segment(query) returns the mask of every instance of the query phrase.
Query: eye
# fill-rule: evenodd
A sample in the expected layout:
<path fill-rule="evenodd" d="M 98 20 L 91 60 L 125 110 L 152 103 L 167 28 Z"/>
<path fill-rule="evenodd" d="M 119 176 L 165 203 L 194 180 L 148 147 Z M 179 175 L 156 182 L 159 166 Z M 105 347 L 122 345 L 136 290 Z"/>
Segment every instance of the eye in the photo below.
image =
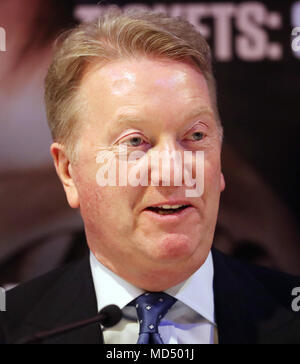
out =
<path fill-rule="evenodd" d="M 133 137 L 129 139 L 129 141 L 131 145 L 131 146 L 136 147 L 140 146 L 141 144 L 142 146 L 143 140 L 141 137 Z"/>
<path fill-rule="evenodd" d="M 137 136 L 133 136 L 133 137 L 127 139 L 123 142 L 121 143 L 125 143 L 127 146 L 132 147 L 138 147 L 144 144 L 144 142 L 143 138 Z"/>
<path fill-rule="evenodd" d="M 203 132 L 193 132 L 195 133 L 191 134 L 192 139 L 191 140 L 188 136 L 187 140 L 190 141 L 196 142 L 201 141 L 205 138 L 205 136 Z"/>
<path fill-rule="evenodd" d="M 194 135 L 192 136 L 194 136 L 196 141 L 199 141 L 204 139 L 204 134 L 201 132 L 196 132 L 192 134 Z"/>

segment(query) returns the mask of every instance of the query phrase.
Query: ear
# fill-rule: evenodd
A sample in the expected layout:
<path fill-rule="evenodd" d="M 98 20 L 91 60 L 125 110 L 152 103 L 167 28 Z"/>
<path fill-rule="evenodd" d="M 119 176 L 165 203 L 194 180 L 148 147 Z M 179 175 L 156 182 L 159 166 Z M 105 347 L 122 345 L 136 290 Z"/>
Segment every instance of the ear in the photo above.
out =
<path fill-rule="evenodd" d="M 223 192 L 225 190 L 226 186 L 225 178 L 223 173 L 221 173 L 221 180 L 220 184 L 221 192 Z"/>
<path fill-rule="evenodd" d="M 76 209 L 80 207 L 79 198 L 78 192 L 72 175 L 72 165 L 66 153 L 64 146 L 58 143 L 53 143 L 50 150 L 53 158 L 56 171 L 63 185 L 69 205 L 73 208 Z"/>

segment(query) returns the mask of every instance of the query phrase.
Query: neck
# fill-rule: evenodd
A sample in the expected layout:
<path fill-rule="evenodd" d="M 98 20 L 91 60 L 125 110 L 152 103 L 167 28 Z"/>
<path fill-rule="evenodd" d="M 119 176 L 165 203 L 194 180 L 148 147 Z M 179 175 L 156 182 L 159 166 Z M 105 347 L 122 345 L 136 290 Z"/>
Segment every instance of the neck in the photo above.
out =
<path fill-rule="evenodd" d="M 202 260 L 194 260 L 192 257 L 189 261 L 179 262 L 171 264 L 165 264 L 161 266 L 153 264 L 151 265 L 143 264 L 139 266 L 135 263 L 135 267 L 131 264 L 124 264 L 124 260 L 121 264 L 112 264 L 111 262 L 95 252 L 92 252 L 98 261 L 115 274 L 136 287 L 146 291 L 157 292 L 165 291 L 180 284 L 190 278 L 205 262 L 209 252 L 204 254 Z"/>

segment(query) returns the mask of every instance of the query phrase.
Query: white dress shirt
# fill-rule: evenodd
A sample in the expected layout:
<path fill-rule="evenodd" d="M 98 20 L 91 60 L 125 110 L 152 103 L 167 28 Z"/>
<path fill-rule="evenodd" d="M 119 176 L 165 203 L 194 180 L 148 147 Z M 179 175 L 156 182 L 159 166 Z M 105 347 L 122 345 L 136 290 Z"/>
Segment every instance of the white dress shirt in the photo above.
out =
<path fill-rule="evenodd" d="M 210 253 L 204 265 L 186 281 L 164 292 L 177 299 L 177 301 L 162 320 L 159 325 L 159 332 L 165 344 L 214 344 L 215 336 L 215 328 L 214 299 L 213 282 L 214 272 L 212 254 Z M 97 299 L 98 311 L 110 304 L 116 304 L 122 309 L 125 316 L 118 325 L 112 328 L 104 330 L 103 335 L 105 344 L 137 344 L 139 333 L 139 326 L 136 309 L 135 307 L 126 307 L 127 305 L 145 292 L 122 279 L 104 266 L 91 253 L 90 260 L 92 275 Z"/>

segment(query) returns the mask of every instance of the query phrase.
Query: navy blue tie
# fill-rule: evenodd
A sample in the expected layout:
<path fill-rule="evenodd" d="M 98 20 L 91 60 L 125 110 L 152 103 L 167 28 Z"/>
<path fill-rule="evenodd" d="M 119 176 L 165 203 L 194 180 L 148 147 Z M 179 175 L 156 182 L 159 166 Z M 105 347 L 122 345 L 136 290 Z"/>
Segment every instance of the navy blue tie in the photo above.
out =
<path fill-rule="evenodd" d="M 130 304 L 135 306 L 137 310 L 138 317 L 140 324 L 140 329 L 139 338 L 137 344 L 164 344 L 159 334 L 158 330 L 158 326 L 162 318 L 166 315 L 168 311 L 176 301 L 174 298 L 164 293 L 159 293 L 146 293 L 138 297 L 138 298 Z"/>

